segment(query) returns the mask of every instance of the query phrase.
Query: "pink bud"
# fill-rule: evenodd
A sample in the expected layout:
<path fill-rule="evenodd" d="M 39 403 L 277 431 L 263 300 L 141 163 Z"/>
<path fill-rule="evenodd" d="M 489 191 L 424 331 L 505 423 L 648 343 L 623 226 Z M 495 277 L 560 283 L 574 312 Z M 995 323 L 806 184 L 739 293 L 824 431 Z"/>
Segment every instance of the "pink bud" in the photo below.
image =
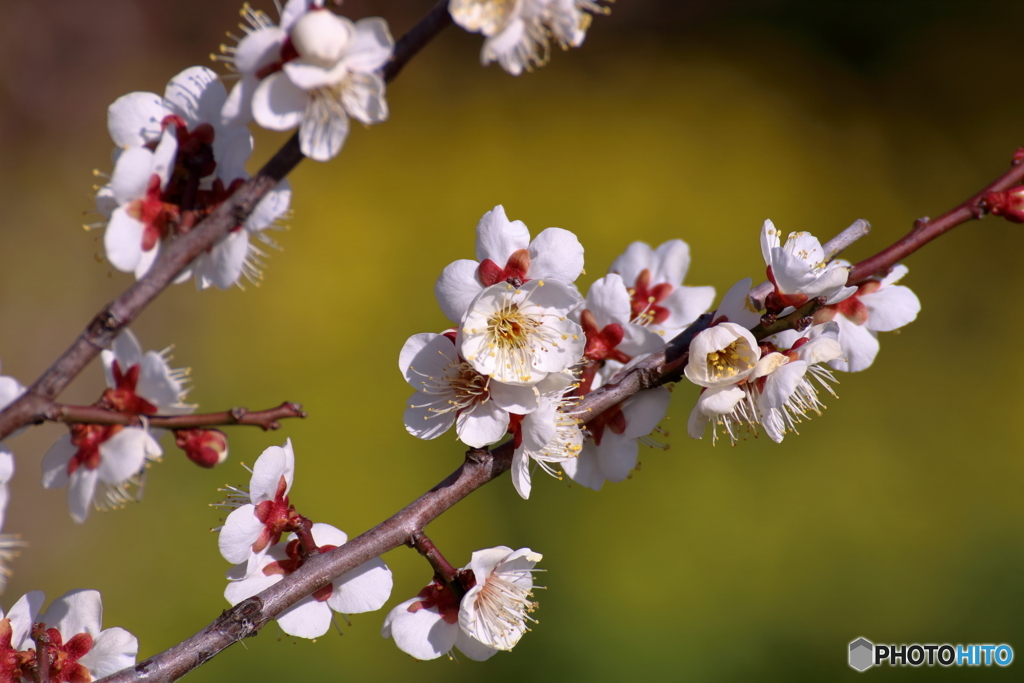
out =
<path fill-rule="evenodd" d="M 988 207 L 991 214 L 1003 217 L 1012 222 L 1024 223 L 1024 186 L 1018 186 L 1004 192 L 989 192 L 984 196 L 984 200 Z"/>
<path fill-rule="evenodd" d="M 228 444 L 226 435 L 221 431 L 214 429 L 189 429 L 176 431 L 176 445 L 183 450 L 191 461 L 202 467 L 211 468 L 223 462 L 228 457 Z"/>

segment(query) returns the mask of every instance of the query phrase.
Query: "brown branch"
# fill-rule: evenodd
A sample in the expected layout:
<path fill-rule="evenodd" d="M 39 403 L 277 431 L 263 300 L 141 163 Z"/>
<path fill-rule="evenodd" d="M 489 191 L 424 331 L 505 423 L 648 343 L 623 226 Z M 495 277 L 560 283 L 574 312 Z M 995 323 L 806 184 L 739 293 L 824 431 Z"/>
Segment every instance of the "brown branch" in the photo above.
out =
<path fill-rule="evenodd" d="M 854 265 L 846 283 L 851 286 L 857 285 L 874 276 L 886 273 L 894 265 L 929 242 L 952 229 L 970 220 L 979 219 L 989 211 L 983 200 L 987 193 L 1003 191 L 1021 182 L 1024 178 L 1024 164 L 1020 160 L 1021 149 L 1017 152 L 1011 169 L 966 201 L 935 219 L 918 219 L 909 233 L 888 248 Z"/>
<path fill-rule="evenodd" d="M 812 316 L 825 305 L 827 298 L 822 296 L 811 299 L 788 315 L 777 318 L 773 315 L 763 316 L 761 323 L 750 330 L 752 335 L 759 341 L 778 333 L 792 329 L 802 333 L 812 322 Z"/>
<path fill-rule="evenodd" d="M 237 407 L 227 411 L 188 415 L 166 416 L 157 415 L 149 416 L 141 416 L 111 411 L 98 406 L 77 406 L 54 403 L 45 411 L 44 420 L 72 424 L 77 423 L 111 425 L 143 426 L 143 421 L 151 427 L 170 429 L 187 429 L 223 426 L 257 426 L 265 430 L 275 430 L 281 427 L 279 420 L 290 418 L 306 418 L 307 414 L 298 403 L 286 402 L 277 407 L 258 411 L 250 411 L 245 408 Z"/>
<path fill-rule="evenodd" d="M 35 683 L 50 683 L 51 656 L 50 649 L 51 642 L 44 623 L 35 623 L 32 628 L 30 634 L 36 645 L 36 653 L 34 675 Z"/>
<path fill-rule="evenodd" d="M 179 236 L 161 249 L 160 254 L 148 273 L 97 314 L 72 344 L 28 389 L 22 396 L 0 412 L 0 440 L 22 426 L 47 420 L 45 414 L 51 403 L 100 351 L 108 347 L 118 333 L 132 323 L 153 300 L 198 256 L 244 222 L 261 199 L 304 158 L 299 148 L 299 139 L 296 133 L 284 145 L 257 173 L 205 219 L 189 232 Z M 440 1 L 423 19 L 398 41 L 391 60 L 384 68 L 384 79 L 390 82 L 400 73 L 405 64 L 451 21 L 447 17 L 446 2 Z"/>
<path fill-rule="evenodd" d="M 401 71 L 411 58 L 415 55 L 438 34 L 445 28 L 452 24 L 452 20 L 448 10 L 448 0 L 439 0 L 426 16 L 422 19 L 400 39 L 396 45 L 392 59 L 383 67 L 383 76 L 386 81 L 391 81 Z"/>
<path fill-rule="evenodd" d="M 408 546 L 418 551 L 428 562 L 434 570 L 435 576 L 446 584 L 460 600 L 465 595 L 466 591 L 459 579 L 460 571 L 452 566 L 431 540 L 421 531 L 414 531 L 406 542 Z"/>

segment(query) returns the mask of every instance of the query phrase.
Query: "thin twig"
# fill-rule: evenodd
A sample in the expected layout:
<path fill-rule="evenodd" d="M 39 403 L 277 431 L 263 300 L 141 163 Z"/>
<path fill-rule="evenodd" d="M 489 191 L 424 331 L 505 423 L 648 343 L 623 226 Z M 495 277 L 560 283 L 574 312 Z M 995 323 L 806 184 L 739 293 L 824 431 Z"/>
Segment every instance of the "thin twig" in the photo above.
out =
<path fill-rule="evenodd" d="M 249 411 L 245 408 L 234 408 L 228 411 L 188 415 L 166 416 L 157 415 L 141 416 L 111 411 L 98 406 L 76 406 L 53 403 L 44 416 L 44 420 L 72 424 L 77 423 L 109 425 L 143 426 L 143 421 L 151 427 L 171 429 L 183 429 L 204 428 L 220 426 L 258 426 L 265 430 L 275 430 L 281 427 L 279 420 L 290 418 L 306 418 L 307 414 L 298 403 L 286 402 L 277 407 L 258 411 Z"/>
<path fill-rule="evenodd" d="M 1024 181 L 1024 163 L 1020 163 L 1022 149 L 1018 151 L 1010 170 L 979 192 L 953 209 L 934 219 L 918 219 L 909 233 L 888 248 L 854 265 L 847 281 L 847 285 L 857 285 L 874 276 L 886 273 L 898 262 L 944 233 L 968 221 L 983 217 L 988 210 L 983 200 L 987 193 L 1003 191 Z"/>

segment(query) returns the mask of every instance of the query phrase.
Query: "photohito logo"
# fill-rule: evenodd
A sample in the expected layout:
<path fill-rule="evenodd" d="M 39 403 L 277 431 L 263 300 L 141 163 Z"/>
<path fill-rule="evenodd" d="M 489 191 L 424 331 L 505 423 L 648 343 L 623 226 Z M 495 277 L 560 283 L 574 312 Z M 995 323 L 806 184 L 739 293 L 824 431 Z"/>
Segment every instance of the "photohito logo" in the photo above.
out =
<path fill-rule="evenodd" d="M 1013 662 L 1013 649 L 1009 645 L 977 644 L 966 645 L 934 644 L 904 644 L 898 645 L 874 644 L 861 636 L 849 644 L 849 666 L 861 672 L 875 665 L 905 666 L 938 665 L 945 667 L 954 666 L 1007 666 Z"/>

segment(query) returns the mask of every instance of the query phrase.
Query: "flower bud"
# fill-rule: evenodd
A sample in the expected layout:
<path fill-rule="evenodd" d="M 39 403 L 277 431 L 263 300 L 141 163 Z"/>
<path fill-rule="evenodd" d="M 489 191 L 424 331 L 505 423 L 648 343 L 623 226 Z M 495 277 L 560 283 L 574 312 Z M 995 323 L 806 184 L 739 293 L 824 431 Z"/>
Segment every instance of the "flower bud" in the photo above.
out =
<path fill-rule="evenodd" d="M 985 195 L 984 199 L 989 208 L 990 213 L 997 216 L 1002 216 L 1011 222 L 1024 223 L 1024 186 L 1018 186 L 1004 192 L 990 192 Z"/>
<path fill-rule="evenodd" d="M 303 15 L 296 23 L 290 35 L 293 44 L 300 57 L 307 62 L 323 68 L 330 68 L 336 65 L 341 58 L 348 50 L 354 34 L 354 27 L 350 21 L 327 10 L 316 10 Z"/>
<path fill-rule="evenodd" d="M 218 429 L 186 429 L 175 431 L 176 445 L 184 451 L 189 459 L 201 467 L 211 468 L 223 462 L 228 457 L 228 443 L 226 435 Z"/>

